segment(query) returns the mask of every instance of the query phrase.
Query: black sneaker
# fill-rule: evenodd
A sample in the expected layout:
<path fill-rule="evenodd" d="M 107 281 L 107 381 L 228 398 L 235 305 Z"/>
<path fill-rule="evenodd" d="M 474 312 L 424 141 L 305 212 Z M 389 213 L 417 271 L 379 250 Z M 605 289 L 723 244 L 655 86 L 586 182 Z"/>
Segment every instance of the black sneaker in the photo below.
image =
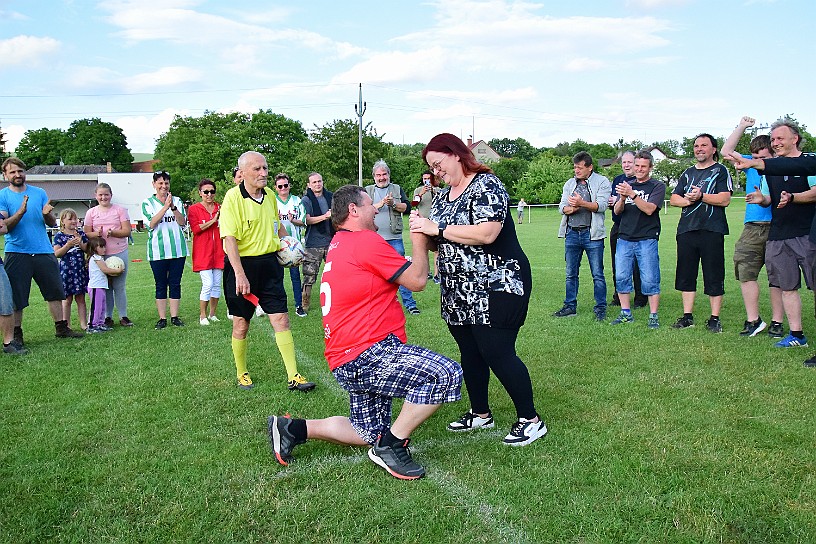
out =
<path fill-rule="evenodd" d="M 316 387 L 315 383 L 307 381 L 303 376 L 298 373 L 296 373 L 292 379 L 288 381 L 288 390 L 307 392 L 312 390 Z"/>
<path fill-rule="evenodd" d="M 814 356 L 804 361 L 803 366 L 809 368 L 815 368 L 816 366 L 816 356 Z"/>
<path fill-rule="evenodd" d="M 113 328 L 114 326 L 114 322 L 112 318 L 113 317 L 106 317 L 104 321 L 104 325 L 110 328 Z"/>
<path fill-rule="evenodd" d="M 619 297 L 617 293 L 615 293 L 612 298 L 608 305 L 611 306 L 619 307 L 620 306 L 620 302 Z"/>
<path fill-rule="evenodd" d="M 277 461 L 284 466 L 288 466 L 293 459 L 291 453 L 294 447 L 305 442 L 297 440 L 294 435 L 290 432 L 289 428 L 292 422 L 291 418 L 287 417 L 269 416 L 267 428 L 271 447 L 272 447 Z"/>
<path fill-rule="evenodd" d="M 130 327 L 134 326 L 134 323 L 126 316 L 125 316 L 120 319 L 120 325 L 124 327 Z"/>
<path fill-rule="evenodd" d="M 60 338 L 80 338 L 84 337 L 84 333 L 79 332 L 74 330 L 69 327 L 66 320 L 63 320 L 55 322 L 55 337 Z"/>
<path fill-rule="evenodd" d="M 21 327 L 19 327 L 15 326 L 13 332 L 13 341 L 22 347 L 24 344 L 23 331 Z"/>
<path fill-rule="evenodd" d="M 167 320 L 163 318 L 158 320 L 155 326 L 155 330 L 160 330 L 166 328 L 167 326 Z"/>
<path fill-rule="evenodd" d="M 768 333 L 769 337 L 774 338 L 782 338 L 784 335 L 784 329 L 781 323 L 776 322 L 772 321 L 768 329 Z"/>
<path fill-rule="evenodd" d="M 707 322 L 706 326 L 707 330 L 713 333 L 722 333 L 722 325 L 719 317 L 710 317 Z"/>
<path fill-rule="evenodd" d="M 469 410 L 462 415 L 459 419 L 448 424 L 447 429 L 454 432 L 468 431 L 480 428 L 490 428 L 494 427 L 494 420 L 491 412 L 489 413 L 485 419 Z"/>
<path fill-rule="evenodd" d="M 380 446 L 381 435 L 368 452 L 369 458 L 375 463 L 383 468 L 390 474 L 398 479 L 411 480 L 418 479 L 425 475 L 425 469 L 413 461 L 408 446 L 410 440 L 406 439 L 391 446 Z"/>
<path fill-rule="evenodd" d="M 412 315 L 416 315 L 420 314 L 420 310 L 416 307 L 412 307 L 407 309 L 408 313 Z"/>
<path fill-rule="evenodd" d="M 3 352 L 8 354 L 17 355 L 24 355 L 28 353 L 28 350 L 21 345 L 16 342 L 17 341 L 12 340 L 9 344 L 3 344 Z"/>
<path fill-rule="evenodd" d="M 672 328 L 679 329 L 694 327 L 694 322 L 693 317 L 689 317 L 681 316 L 672 326 Z"/>
<path fill-rule="evenodd" d="M 563 308 L 552 314 L 552 316 L 561 318 L 562 317 L 571 317 L 577 315 L 577 310 L 574 308 L 572 308 L 565 306 Z"/>
<path fill-rule="evenodd" d="M 303 308 L 302 306 L 297 306 L 295 312 L 295 314 L 299 317 L 307 317 L 307 313 Z"/>
<path fill-rule="evenodd" d="M 181 327 L 185 326 L 184 322 L 178 317 L 171 317 L 171 323 L 172 325 L 177 327 Z"/>
<path fill-rule="evenodd" d="M 760 317 L 755 321 L 745 321 L 743 330 L 739 334 L 744 337 L 753 337 L 765 329 L 767 325 Z"/>
<path fill-rule="evenodd" d="M 600 322 L 604 322 L 606 318 L 607 314 L 606 315 L 606 310 L 605 308 L 603 309 L 598 309 L 594 310 L 595 317 L 596 321 Z"/>
<path fill-rule="evenodd" d="M 513 426 L 510 432 L 503 440 L 504 444 L 514 446 L 523 446 L 531 443 L 547 433 L 547 428 L 543 421 L 539 418 L 539 422 L 534 422 L 521 417 Z"/>

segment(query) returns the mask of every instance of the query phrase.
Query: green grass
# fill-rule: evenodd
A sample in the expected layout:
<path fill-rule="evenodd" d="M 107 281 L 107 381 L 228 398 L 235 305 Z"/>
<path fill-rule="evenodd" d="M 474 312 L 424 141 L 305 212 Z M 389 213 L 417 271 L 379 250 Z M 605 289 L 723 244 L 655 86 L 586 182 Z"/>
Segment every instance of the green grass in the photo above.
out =
<path fill-rule="evenodd" d="M 363 449 L 311 442 L 295 449 L 296 462 L 286 469 L 275 462 L 265 434 L 266 415 L 289 412 L 301 418 L 347 413 L 347 399 L 326 369 L 318 311 L 292 322 L 301 371 L 319 386 L 312 394 L 290 393 L 268 322 L 252 321 L 248 365 L 257 387 L 247 393 L 236 388 L 227 321 L 203 328 L 197 325 L 198 276 L 185 272 L 182 316 L 189 326 L 154 332 L 153 282 L 147 262 L 133 263 L 129 280 L 130 316 L 137 326 L 75 341 L 53 339 L 53 326 L 35 288 L 24 322 L 30 356 L 0 358 L 0 542 L 711 542 L 813 542 L 816 537 L 816 373 L 801 366 L 811 349 L 778 350 L 766 336 L 746 340 L 737 334 L 745 318 L 738 286 L 729 267 L 721 336 L 707 333 L 702 326 L 678 331 L 667 326 L 682 313 L 679 294 L 673 290 L 675 209 L 663 216 L 661 330 L 647 331 L 645 310 L 637 310 L 634 324 L 614 328 L 592 321 L 591 279 L 586 262 L 582 268 L 578 317 L 561 321 L 549 316 L 561 306 L 564 294 L 563 242 L 557 239 L 558 212 L 538 210 L 517 230 L 534 268 L 534 290 L 529 317 L 518 341 L 519 352 L 530 368 L 538 409 L 547 422 L 551 434 L 528 448 L 507 448 L 499 443 L 514 419 L 512 404 L 494 380 L 491 396 L 497 429 L 457 436 L 444 431 L 445 424 L 467 408 L 467 401 L 445 406 L 414 434 L 415 456 L 428 470 L 427 478 L 414 482 L 395 481 L 368 460 Z M 410 340 L 457 358 L 456 348 L 439 316 L 438 289 L 433 285 L 417 296 L 423 314 L 408 318 Z M 743 206 L 737 202 L 728 209 L 732 235 L 726 238 L 727 263 L 740 229 Z M 812 295 L 803 290 L 805 331 L 816 340 Z M 695 314 L 699 322 L 708 316 L 708 301 L 700 296 Z M 143 258 L 145 237 L 139 234 L 130 258 Z M 763 293 L 762 316 L 769 316 L 767 294 Z"/>

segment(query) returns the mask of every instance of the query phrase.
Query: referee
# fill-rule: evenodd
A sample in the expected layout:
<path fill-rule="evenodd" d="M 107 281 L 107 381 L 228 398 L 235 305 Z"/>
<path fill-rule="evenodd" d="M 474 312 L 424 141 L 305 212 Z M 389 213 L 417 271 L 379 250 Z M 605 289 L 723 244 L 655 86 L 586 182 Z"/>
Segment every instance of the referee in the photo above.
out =
<path fill-rule="evenodd" d="M 238 165 L 241 182 L 226 193 L 221 209 L 220 230 L 226 255 L 224 274 L 224 293 L 229 311 L 233 316 L 232 345 L 239 388 L 251 389 L 253 385 L 247 370 L 246 355 L 249 323 L 254 314 L 256 305 L 260 306 L 268 316 L 275 333 L 275 339 L 288 374 L 288 386 L 289 390 L 308 391 L 316 386 L 298 373 L 293 339 L 287 309 L 287 298 L 283 284 L 283 268 L 278 262 L 275 254 L 280 248 L 280 236 L 288 235 L 284 226 L 279 222 L 275 194 L 267 190 L 268 166 L 265 157 L 260 153 L 249 151 L 239 156 Z"/>

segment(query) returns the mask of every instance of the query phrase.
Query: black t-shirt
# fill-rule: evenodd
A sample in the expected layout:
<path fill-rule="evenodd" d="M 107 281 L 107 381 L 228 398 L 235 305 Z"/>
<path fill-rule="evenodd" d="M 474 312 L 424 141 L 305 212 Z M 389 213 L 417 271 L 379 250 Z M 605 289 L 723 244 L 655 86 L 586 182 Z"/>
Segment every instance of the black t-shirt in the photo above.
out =
<path fill-rule="evenodd" d="M 800 193 L 810 189 L 809 177 L 798 175 L 793 176 L 773 175 L 766 175 L 765 179 L 771 200 L 771 208 L 772 218 L 768 240 L 783 240 L 795 238 L 809 234 L 813 223 L 815 206 L 811 203 L 801 203 L 797 201 L 788 204 L 782 208 L 778 208 L 782 191 L 793 193 Z"/>
<path fill-rule="evenodd" d="M 611 192 L 611 196 L 618 196 L 617 189 L 617 185 L 622 182 L 625 181 L 630 184 L 630 185 L 634 183 L 636 178 L 633 176 L 628 176 L 625 174 L 620 174 L 614 178 L 611 184 L 612 188 Z M 614 212 L 614 208 L 613 206 L 609 208 L 612 210 L 612 219 L 615 224 L 619 223 L 620 219 L 618 215 Z"/>
<path fill-rule="evenodd" d="M 683 172 L 673 193 L 682 196 L 691 191 L 692 187 L 698 187 L 705 194 L 715 194 L 723 192 L 733 193 L 732 181 L 728 171 L 722 164 L 716 163 L 706 168 L 700 170 L 693 166 Z M 692 205 L 682 208 L 681 217 L 678 223 L 677 235 L 687 232 L 703 230 L 715 232 L 727 235 L 729 231 L 724 207 L 707 204 L 700 200 Z"/>
<path fill-rule="evenodd" d="M 618 232 L 619 238 L 632 242 L 649 239 L 658 239 L 660 234 L 661 226 L 659 210 L 663 207 L 667 185 L 659 181 L 651 178 L 643 183 L 638 183 L 634 181 L 630 183 L 634 191 L 643 199 L 658 206 L 656 211 L 650 215 L 643 213 L 630 198 L 626 198 L 623 210 L 619 217 Z"/>

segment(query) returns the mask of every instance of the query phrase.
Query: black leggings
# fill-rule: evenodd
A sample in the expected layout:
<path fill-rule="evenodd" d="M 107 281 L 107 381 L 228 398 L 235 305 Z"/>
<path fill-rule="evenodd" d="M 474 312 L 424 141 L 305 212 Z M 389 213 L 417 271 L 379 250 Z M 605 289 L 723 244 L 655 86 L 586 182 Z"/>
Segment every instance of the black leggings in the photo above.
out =
<path fill-rule="evenodd" d="M 518 418 L 532 419 L 537 416 L 533 401 L 533 391 L 528 369 L 516 354 L 515 344 L 519 329 L 503 329 L 480 325 L 449 325 L 449 330 L 459 347 L 464 380 L 469 395 L 471 408 L 474 413 L 486 413 L 490 411 L 488 400 L 488 386 L 491 369 L 508 393 L 516 409 Z"/>

